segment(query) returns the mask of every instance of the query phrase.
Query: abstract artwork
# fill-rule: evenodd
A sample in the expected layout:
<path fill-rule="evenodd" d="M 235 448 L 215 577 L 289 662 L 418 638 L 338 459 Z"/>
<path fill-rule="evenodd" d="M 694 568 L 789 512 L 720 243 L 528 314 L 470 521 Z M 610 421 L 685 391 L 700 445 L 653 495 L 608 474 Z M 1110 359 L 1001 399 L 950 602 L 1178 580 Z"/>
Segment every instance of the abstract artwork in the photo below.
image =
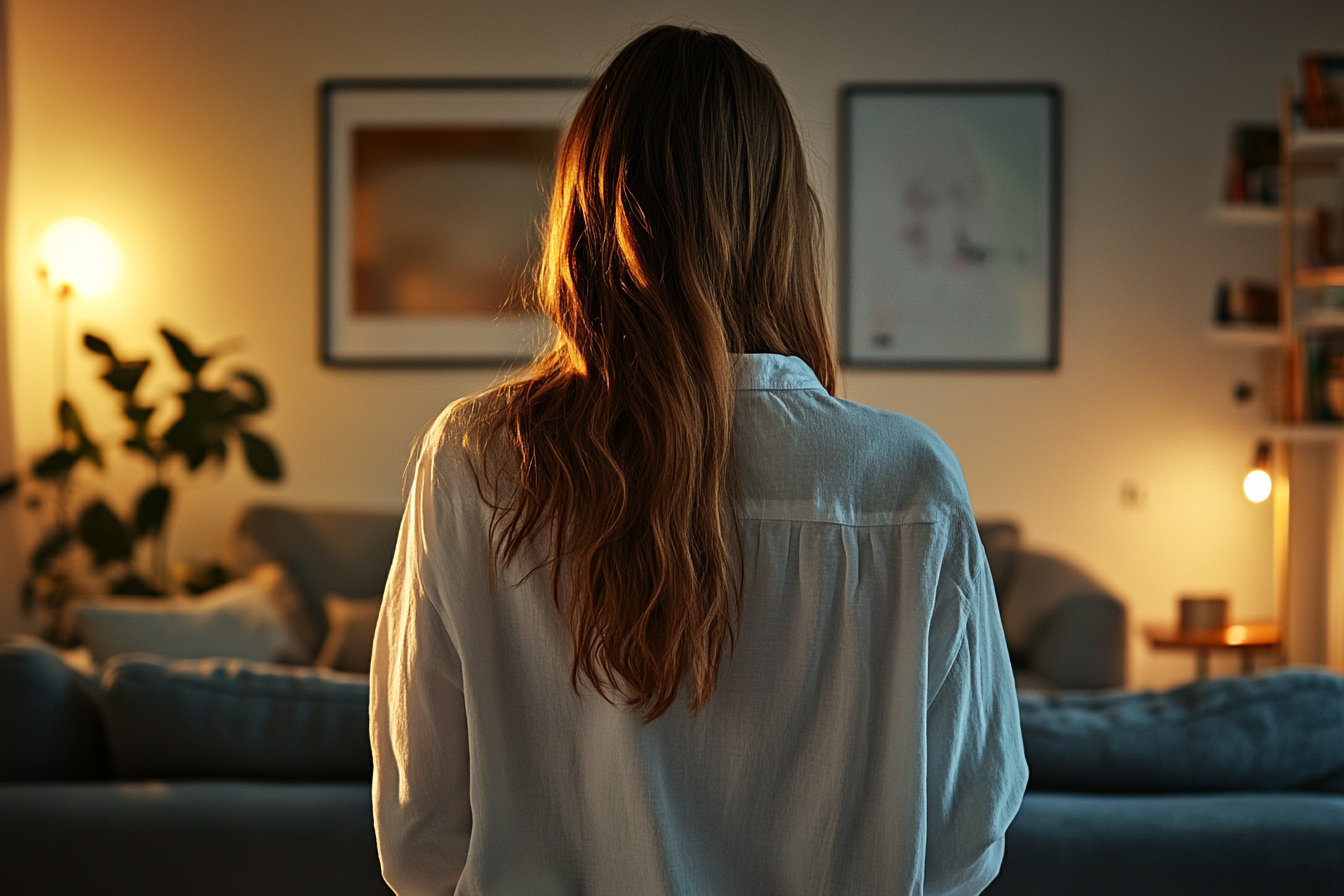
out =
<path fill-rule="evenodd" d="M 561 138 L 586 85 L 580 80 L 330 80 L 322 86 L 324 211 L 323 218 L 323 360 L 335 365 L 495 365 L 527 362 L 545 344 L 550 324 L 518 301 L 535 260 Z"/>
<path fill-rule="evenodd" d="M 1053 368 L 1058 365 L 1059 317 L 1059 90 L 1052 85 L 854 85 L 842 93 L 841 358 L 849 366 L 933 368 Z"/>

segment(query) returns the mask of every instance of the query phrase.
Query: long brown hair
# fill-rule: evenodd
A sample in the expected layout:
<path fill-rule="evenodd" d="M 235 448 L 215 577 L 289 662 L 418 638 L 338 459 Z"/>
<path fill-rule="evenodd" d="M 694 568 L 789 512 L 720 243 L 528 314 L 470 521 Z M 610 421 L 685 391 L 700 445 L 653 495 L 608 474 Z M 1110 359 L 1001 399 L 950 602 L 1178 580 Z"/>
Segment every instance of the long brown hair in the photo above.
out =
<path fill-rule="evenodd" d="M 478 461 L 477 487 L 494 508 L 490 536 L 497 568 L 504 569 L 534 539 L 544 539 L 552 596 L 573 637 L 572 686 L 585 679 L 608 701 L 620 697 L 651 721 L 668 710 L 688 677 L 690 710 L 695 714 L 711 699 L 724 653 L 731 652 L 742 596 L 740 501 L 735 450 L 732 353 L 763 352 L 798 356 L 833 394 L 836 367 L 820 291 L 819 205 L 807 179 L 803 149 L 786 99 L 769 69 L 725 35 L 661 25 L 627 43 L 597 79 L 578 108 L 561 149 L 534 298 L 558 328 L 555 343 L 524 376 L 466 403 L 468 455 Z"/>

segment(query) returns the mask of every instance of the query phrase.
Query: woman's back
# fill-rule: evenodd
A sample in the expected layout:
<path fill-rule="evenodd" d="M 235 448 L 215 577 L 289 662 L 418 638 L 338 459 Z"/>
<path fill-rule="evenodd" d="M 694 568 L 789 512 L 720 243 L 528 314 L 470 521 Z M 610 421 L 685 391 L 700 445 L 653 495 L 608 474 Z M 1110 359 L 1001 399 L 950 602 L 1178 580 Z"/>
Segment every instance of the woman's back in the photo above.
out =
<path fill-rule="evenodd" d="M 563 139 L 534 297 L 555 326 L 555 343 L 522 375 L 448 409 L 422 444 L 377 632 L 371 686 L 375 821 L 385 877 L 400 894 L 715 894 L 976 893 L 992 878 L 1026 779 L 1010 671 L 986 566 L 957 462 L 934 434 L 912 420 L 835 400 L 836 367 L 821 286 L 820 212 L 789 103 L 770 70 L 725 35 L 661 25 L 627 43 L 592 84 Z"/>
<path fill-rule="evenodd" d="M 959 469 L 941 440 L 914 420 L 833 399 L 799 358 L 743 354 L 735 363 L 736 432 L 741 485 L 744 590 L 738 639 L 710 702 L 694 717 L 681 701 L 654 722 L 569 682 L 571 634 L 551 603 L 544 556 L 525 555 L 503 570 L 488 597 L 490 508 L 479 497 L 455 416 L 447 412 L 425 443 L 388 595 L 372 676 L 390 684 L 374 701 L 375 752 L 385 757 L 376 786 L 385 869 L 398 892 L 446 892 L 461 868 L 460 893 L 725 894 L 978 892 L 997 871 L 1004 833 L 1026 782 L 1012 684 L 990 583 Z"/>

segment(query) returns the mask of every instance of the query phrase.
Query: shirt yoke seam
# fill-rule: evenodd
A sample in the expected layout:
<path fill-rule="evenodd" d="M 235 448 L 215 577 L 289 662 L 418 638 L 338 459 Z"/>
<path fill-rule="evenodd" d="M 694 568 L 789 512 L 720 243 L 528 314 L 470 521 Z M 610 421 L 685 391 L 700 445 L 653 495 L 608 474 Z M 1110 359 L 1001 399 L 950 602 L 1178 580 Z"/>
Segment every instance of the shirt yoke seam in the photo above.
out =
<path fill-rule="evenodd" d="M 838 526 L 855 529 L 894 528 L 915 525 L 934 525 L 940 522 L 940 518 L 928 519 L 913 519 L 882 523 L 852 523 L 831 519 L 812 519 L 755 515 L 743 515 L 743 521 L 815 523 Z"/>

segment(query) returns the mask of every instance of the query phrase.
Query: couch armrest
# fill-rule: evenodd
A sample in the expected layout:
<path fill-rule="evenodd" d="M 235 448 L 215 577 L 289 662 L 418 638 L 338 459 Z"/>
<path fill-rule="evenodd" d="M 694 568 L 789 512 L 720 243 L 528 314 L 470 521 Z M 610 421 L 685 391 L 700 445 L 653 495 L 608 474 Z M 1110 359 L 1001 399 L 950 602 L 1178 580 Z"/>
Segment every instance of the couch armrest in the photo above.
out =
<path fill-rule="evenodd" d="M 1062 689 L 1102 689 L 1122 687 L 1125 683 L 1126 661 L 1126 613 L 1123 603 L 1112 597 L 1096 593 L 1071 596 L 1058 604 L 1042 623 L 1027 655 L 1028 666 L 1032 672 Z"/>
<path fill-rule="evenodd" d="M 74 780 L 108 777 L 109 763 L 103 725 L 91 686 L 78 671 L 68 666 L 50 645 L 29 635 L 0 635 L 0 782 Z"/>

